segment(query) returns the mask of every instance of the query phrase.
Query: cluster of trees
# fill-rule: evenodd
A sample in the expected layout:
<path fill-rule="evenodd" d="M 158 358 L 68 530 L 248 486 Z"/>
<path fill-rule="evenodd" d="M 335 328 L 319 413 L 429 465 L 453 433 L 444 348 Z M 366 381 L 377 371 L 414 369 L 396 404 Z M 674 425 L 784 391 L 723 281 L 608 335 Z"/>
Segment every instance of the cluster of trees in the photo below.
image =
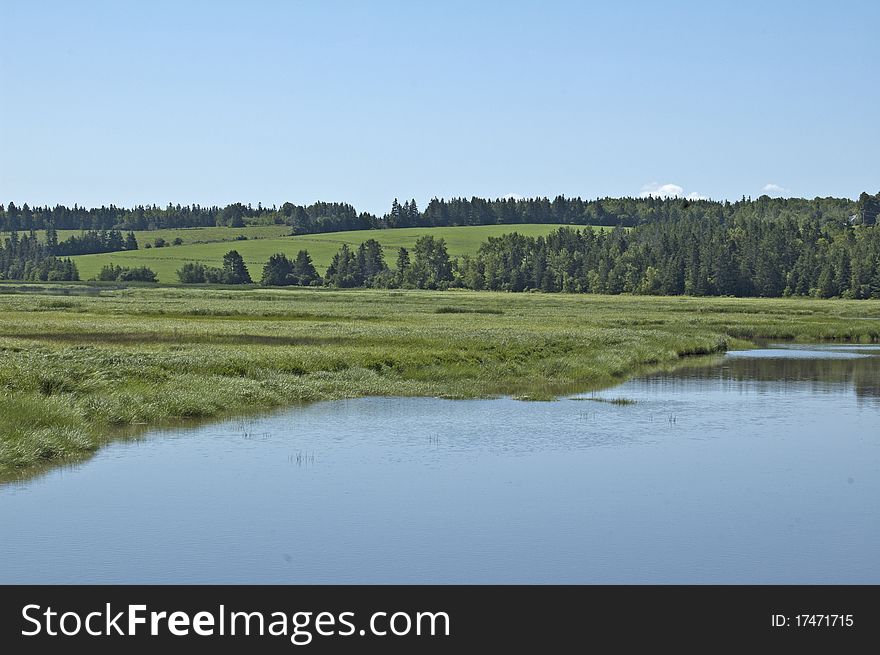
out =
<path fill-rule="evenodd" d="M 390 272 L 384 260 L 383 248 L 375 239 L 369 239 L 353 251 L 347 244 L 343 244 L 339 251 L 334 255 L 326 271 L 326 284 L 342 288 L 361 287 L 388 287 Z"/>
<path fill-rule="evenodd" d="M 76 205 L 70 208 L 63 205 L 36 207 L 32 208 L 26 203 L 19 207 L 10 202 L 5 208 L 0 204 L 0 231 L 22 231 L 46 229 L 52 224 L 57 229 L 98 230 L 152 230 L 166 228 L 195 227 L 205 227 L 228 224 L 240 220 L 242 224 L 260 219 L 266 211 L 260 206 L 256 209 L 237 203 L 225 208 L 211 207 L 171 205 L 161 208 L 155 205 L 124 208 L 113 205 L 96 208 L 87 208 Z"/>
<path fill-rule="evenodd" d="M 133 232 L 129 231 L 124 237 L 120 230 L 89 230 L 78 236 L 74 235 L 59 243 L 54 225 L 50 224 L 46 234 L 46 243 L 54 255 L 63 256 L 111 252 L 138 249 L 138 242 Z"/>
<path fill-rule="evenodd" d="M 48 245 L 39 241 L 34 233 L 21 236 L 14 231 L 0 246 L 0 279 L 7 279 L 37 281 L 66 281 L 79 279 L 77 268 L 71 259 L 67 258 L 62 259 L 55 256 Z"/>
<path fill-rule="evenodd" d="M 169 219 L 207 215 L 231 225 L 260 216 L 289 223 L 295 232 L 414 225 L 445 225 L 523 222 L 616 225 L 608 232 L 562 228 L 545 237 L 531 238 L 513 233 L 486 241 L 475 255 L 451 261 L 444 240 L 425 235 L 411 250 L 399 248 L 393 270 L 387 265 L 381 245 L 371 238 L 356 248 L 342 246 L 321 279 L 306 251 L 301 251 L 293 262 L 282 254 L 273 256 L 263 269 L 262 283 L 269 285 L 329 285 L 337 287 L 464 288 L 521 291 L 762 296 L 803 295 L 857 298 L 880 297 L 880 195 L 861 194 L 857 202 L 831 198 L 807 200 L 761 198 L 730 203 L 652 198 L 628 198 L 587 201 L 576 199 L 434 200 L 421 212 L 414 201 L 393 204 L 391 213 L 380 219 L 357 213 L 350 204 L 316 203 L 305 208 L 287 203 L 278 210 L 234 204 L 221 209 L 171 208 L 155 211 Z M 0 208 L 0 226 L 47 223 L 46 241 L 40 244 L 33 231 L 22 237 L 14 230 L 0 248 L 0 276 L 7 279 L 54 280 L 78 279 L 75 265 L 60 256 L 138 247 L 133 232 L 124 237 L 118 227 L 101 226 L 99 221 L 137 216 L 147 210 L 82 210 L 18 208 L 11 204 Z M 219 268 L 191 262 L 177 272 L 182 283 L 251 284 L 252 279 L 238 251 L 230 251 Z M 57 237 L 57 218 L 94 218 L 99 226 L 59 244 Z M 150 270 L 110 267 L 102 274 L 111 279 L 149 278 Z"/>
<path fill-rule="evenodd" d="M 282 252 L 271 256 L 263 268 L 261 284 L 267 286 L 316 286 L 322 284 L 322 278 L 316 271 L 309 253 L 305 250 L 300 250 L 293 261 L 286 257 Z"/>
<path fill-rule="evenodd" d="M 153 282 L 157 282 L 157 277 L 156 273 L 146 266 L 138 267 L 124 267 L 111 264 L 102 267 L 96 279 L 100 281 L 110 281 L 129 282 L 134 281 Z"/>
<path fill-rule="evenodd" d="M 453 263 L 450 259 L 444 239 L 427 235 L 417 239 L 411 252 L 406 248 L 398 248 L 395 270 L 390 269 L 385 260 L 382 246 L 377 240 L 370 239 L 362 243 L 354 250 L 345 243 L 333 257 L 322 280 L 325 285 L 341 288 L 365 287 L 382 288 L 409 288 L 438 289 L 448 287 L 453 281 Z M 312 284 L 321 284 L 319 277 Z M 301 255 L 309 256 L 302 250 Z"/>
<path fill-rule="evenodd" d="M 832 231 L 815 221 L 800 225 L 790 220 L 772 222 L 750 219 L 732 224 L 683 219 L 674 222 L 643 225 L 630 231 L 618 227 L 606 234 L 562 228 L 546 237 L 531 238 L 513 234 L 487 240 L 475 257 L 465 257 L 457 263 L 453 284 L 474 289 L 517 291 L 536 290 L 616 294 L 621 293 L 753 296 L 774 297 L 789 295 L 859 298 L 880 297 L 880 230 L 862 227 L 845 227 Z"/>
<path fill-rule="evenodd" d="M 219 226 L 241 227 L 247 224 L 288 224 L 294 234 L 406 227 L 430 227 L 470 225 L 536 223 L 556 223 L 578 225 L 631 226 L 688 218 L 734 221 L 752 217 L 770 220 L 789 218 L 839 224 L 848 222 L 873 225 L 880 214 L 880 194 L 863 193 L 857 201 L 837 198 L 771 198 L 765 195 L 753 200 L 744 197 L 737 202 L 648 197 L 601 198 L 592 200 L 559 196 L 551 200 L 545 197 L 518 199 L 510 198 L 494 199 L 473 198 L 432 199 L 422 212 L 413 199 L 402 204 L 395 198 L 389 212 L 381 216 L 358 211 L 348 203 L 318 202 L 303 206 L 285 202 L 281 207 L 233 203 L 224 207 L 191 205 L 143 206 L 124 208 L 113 206 L 87 209 L 77 206 L 34 207 L 0 204 L 0 231 L 24 231 L 47 228 L 94 230 L 151 230 L 165 228 Z"/>
<path fill-rule="evenodd" d="M 352 205 L 345 203 L 335 203 L 317 202 L 306 206 L 294 205 L 288 202 L 282 205 L 280 209 L 280 220 L 276 220 L 277 223 L 285 223 L 291 226 L 291 234 L 298 234 L 375 229 L 381 227 L 379 219 L 375 215 L 363 212 L 359 213 Z"/>
<path fill-rule="evenodd" d="M 226 253 L 221 267 L 213 267 L 197 262 L 190 262 L 183 265 L 177 272 L 178 280 L 184 284 L 206 283 L 223 284 L 252 284 L 252 279 L 241 255 L 237 251 L 233 250 Z"/>
<path fill-rule="evenodd" d="M 864 192 L 861 193 L 857 203 L 857 213 L 854 217 L 854 223 L 865 225 L 876 225 L 877 221 L 880 216 L 880 192 L 873 196 Z"/>
<path fill-rule="evenodd" d="M 166 247 L 170 245 L 176 246 L 183 245 L 183 240 L 181 237 L 177 237 L 169 244 L 165 238 L 161 237 L 156 237 L 151 244 L 150 242 L 145 244 L 145 248 L 147 249 L 155 247 L 156 248 L 162 248 Z"/>
<path fill-rule="evenodd" d="M 799 296 L 861 298 L 880 298 L 880 229 L 864 225 L 830 226 L 817 219 L 801 223 L 789 217 L 772 223 L 752 216 L 729 223 L 719 220 L 700 220 L 685 217 L 674 221 L 650 223 L 630 229 L 618 227 L 604 232 L 563 227 L 544 237 L 526 237 L 515 232 L 486 240 L 475 255 L 451 260 L 443 239 L 423 235 L 411 250 L 398 248 L 394 270 L 387 265 L 381 244 L 370 238 L 355 249 L 344 244 L 334 256 L 322 280 L 318 274 L 307 251 L 300 251 L 294 262 L 282 254 L 273 255 L 263 268 L 262 284 L 314 286 L 441 289 L 450 287 L 513 292 L 531 291 L 614 294 L 627 293 L 660 295 Z M 224 258 L 224 267 L 213 269 L 200 264 L 188 264 L 178 272 L 181 282 L 250 283 L 250 278 L 237 252 L 233 251 Z"/>
<path fill-rule="evenodd" d="M 424 235 L 417 240 L 411 252 L 405 248 L 399 248 L 397 255 L 397 266 L 395 270 L 388 268 L 381 243 L 371 238 L 353 249 L 345 243 L 333 257 L 323 278 L 318 273 L 308 252 L 301 249 L 293 261 L 282 253 L 273 254 L 263 267 L 260 283 L 266 286 L 317 286 L 324 285 L 341 288 L 365 287 L 384 288 L 415 288 L 432 289 L 447 288 L 453 281 L 453 263 L 450 258 L 444 240 Z M 225 255 L 223 267 L 212 267 L 196 262 L 185 263 L 176 273 L 181 283 L 249 284 L 253 282 L 238 251 L 231 251 Z"/>
<path fill-rule="evenodd" d="M 224 207 L 192 205 L 140 206 L 125 208 L 112 205 L 98 208 L 55 206 L 30 207 L 27 203 L 19 207 L 12 203 L 0 206 L 0 231 L 10 232 L 49 229 L 106 230 L 155 230 L 169 228 L 208 227 L 218 226 L 241 227 L 251 224 L 289 224 L 293 233 L 309 233 L 379 228 L 381 220 L 372 214 L 357 212 L 350 204 L 317 202 L 309 205 L 282 204 L 281 208 L 246 205 L 242 203 L 233 203 Z"/>

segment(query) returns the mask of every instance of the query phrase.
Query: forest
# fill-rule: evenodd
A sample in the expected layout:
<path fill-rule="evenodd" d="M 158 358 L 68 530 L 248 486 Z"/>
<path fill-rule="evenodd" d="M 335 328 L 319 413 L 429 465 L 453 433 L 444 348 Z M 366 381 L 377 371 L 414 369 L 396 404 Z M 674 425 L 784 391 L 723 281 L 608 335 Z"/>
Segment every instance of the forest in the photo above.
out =
<path fill-rule="evenodd" d="M 875 223 L 880 212 L 880 192 L 873 196 L 865 192 L 855 201 L 843 198 L 771 198 L 765 195 L 753 200 L 744 197 L 737 202 L 649 197 L 604 198 L 592 200 L 559 196 L 555 198 L 494 199 L 470 198 L 432 199 L 422 211 L 412 199 L 401 204 L 396 198 L 383 217 L 358 211 L 349 203 L 323 202 L 300 206 L 286 201 L 281 207 L 234 203 L 224 207 L 191 205 L 143 206 L 124 208 L 111 205 L 88 209 L 78 206 L 32 207 L 28 205 L 0 204 L 0 231 L 6 232 L 48 229 L 113 230 L 125 231 L 218 226 L 241 227 L 245 225 L 271 224 L 288 225 L 293 234 L 407 227 L 430 227 L 530 223 L 556 223 L 632 227 L 646 223 L 690 218 L 728 222 L 752 218 L 775 220 L 787 218 L 840 223 L 844 222 Z"/>
<path fill-rule="evenodd" d="M 486 240 L 475 255 L 450 259 L 444 240 L 429 235 L 419 238 L 411 252 L 405 248 L 397 249 L 394 268 L 389 267 L 381 244 L 370 238 L 355 249 L 343 244 L 330 263 L 322 280 L 315 270 L 308 252 L 302 249 L 292 262 L 282 252 L 272 256 L 263 268 L 261 284 L 269 286 L 314 286 L 322 284 L 338 288 L 377 288 L 464 289 L 517 292 L 525 291 L 618 294 L 763 297 L 802 296 L 857 299 L 880 298 L 880 231 L 872 226 L 843 226 L 833 229 L 814 221 L 801 225 L 790 219 L 774 222 L 749 219 L 732 225 L 690 218 L 670 222 L 645 224 L 629 231 L 619 227 L 607 232 L 562 227 L 545 237 L 526 237 L 515 232 Z M 251 277 L 238 253 L 230 250 L 221 269 L 194 263 L 185 264 L 177 273 L 181 283 L 251 284 Z"/>
<path fill-rule="evenodd" d="M 511 233 L 486 240 L 475 254 L 451 259 L 442 240 L 428 235 L 419 239 L 410 253 L 405 247 L 392 254 L 393 269 L 377 240 L 367 239 L 356 249 L 343 244 L 321 278 L 304 250 L 292 262 L 281 252 L 268 261 L 260 281 L 266 285 L 449 289 L 620 294 L 767 297 L 794 296 L 880 298 L 880 231 L 876 226 L 880 193 L 874 196 L 863 194 L 857 202 L 837 199 L 783 200 L 766 198 L 735 203 L 662 199 L 621 199 L 610 201 L 559 200 L 545 205 L 541 199 L 432 203 L 420 213 L 413 202 L 397 203 L 383 220 L 451 220 L 466 210 L 482 221 L 509 206 L 517 209 L 510 215 Z M 137 248 L 133 233 L 124 238 L 120 230 L 92 230 L 58 244 L 54 219 L 50 219 L 46 242 L 41 244 L 31 232 L 21 237 L 15 230 L 0 248 L 0 279 L 69 280 L 79 277 L 73 263 L 60 257 L 110 247 Z M 589 229 L 561 228 L 544 237 L 516 235 L 514 219 L 537 207 L 545 207 L 547 214 L 528 214 L 528 220 L 540 222 L 541 217 L 578 225 L 589 213 L 613 207 L 618 226 L 605 232 Z M 220 268 L 196 262 L 185 264 L 178 274 L 180 283 L 249 284 L 253 281 L 239 253 L 230 250 Z M 149 281 L 156 278 L 146 269 L 137 271 L 107 270 L 105 279 Z M 352 207 L 349 218 L 358 219 Z"/>

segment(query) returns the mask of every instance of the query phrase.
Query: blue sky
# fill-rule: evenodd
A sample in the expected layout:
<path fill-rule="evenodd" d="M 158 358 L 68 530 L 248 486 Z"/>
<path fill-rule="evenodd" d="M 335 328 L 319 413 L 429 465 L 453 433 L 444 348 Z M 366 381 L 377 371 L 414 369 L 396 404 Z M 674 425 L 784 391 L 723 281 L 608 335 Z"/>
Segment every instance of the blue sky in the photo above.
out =
<path fill-rule="evenodd" d="M 618 196 L 654 192 L 736 199 L 743 195 L 849 196 L 880 189 L 880 2 L 452 2 L 56 2 L 3 0 L 0 6 L 0 201 L 32 204 L 265 203 L 345 200 L 366 211 L 385 212 L 393 198 L 415 198 L 421 206 L 433 196 Z"/>

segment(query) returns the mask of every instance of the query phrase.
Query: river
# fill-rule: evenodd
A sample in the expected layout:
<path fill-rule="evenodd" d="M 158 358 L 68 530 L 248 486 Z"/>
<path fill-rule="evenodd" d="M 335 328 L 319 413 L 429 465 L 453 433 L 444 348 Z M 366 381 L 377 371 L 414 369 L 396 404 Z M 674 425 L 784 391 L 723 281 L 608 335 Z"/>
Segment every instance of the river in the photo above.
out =
<path fill-rule="evenodd" d="M 880 346 L 771 346 L 695 361 L 671 372 L 649 374 L 604 391 L 547 402 L 413 398 L 369 398 L 318 403 L 252 418 L 149 432 L 140 439 L 110 443 L 89 460 L 0 487 L 0 583 L 880 583 Z"/>

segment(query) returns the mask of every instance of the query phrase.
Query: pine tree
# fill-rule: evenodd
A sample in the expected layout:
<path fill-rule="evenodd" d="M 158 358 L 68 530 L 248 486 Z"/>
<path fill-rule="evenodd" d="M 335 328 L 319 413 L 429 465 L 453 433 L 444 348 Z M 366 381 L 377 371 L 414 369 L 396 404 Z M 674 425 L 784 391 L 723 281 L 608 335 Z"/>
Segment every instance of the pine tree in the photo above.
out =
<path fill-rule="evenodd" d="M 54 253 L 58 245 L 58 241 L 57 232 L 53 221 L 50 221 L 47 226 L 46 233 L 46 243 L 47 247 L 51 253 Z"/>
<path fill-rule="evenodd" d="M 293 265 L 292 277 L 297 285 L 304 286 L 308 286 L 320 283 L 321 279 L 314 266 L 311 258 L 307 250 L 300 250 Z"/>
<path fill-rule="evenodd" d="M 223 258 L 222 277 L 222 282 L 226 284 L 251 284 L 252 280 L 247 268 L 242 257 L 235 249 L 226 253 Z"/>
<path fill-rule="evenodd" d="M 271 256 L 266 263 L 263 268 L 260 284 L 266 286 L 285 286 L 295 283 L 292 278 L 293 264 L 283 253 L 278 253 Z"/>

